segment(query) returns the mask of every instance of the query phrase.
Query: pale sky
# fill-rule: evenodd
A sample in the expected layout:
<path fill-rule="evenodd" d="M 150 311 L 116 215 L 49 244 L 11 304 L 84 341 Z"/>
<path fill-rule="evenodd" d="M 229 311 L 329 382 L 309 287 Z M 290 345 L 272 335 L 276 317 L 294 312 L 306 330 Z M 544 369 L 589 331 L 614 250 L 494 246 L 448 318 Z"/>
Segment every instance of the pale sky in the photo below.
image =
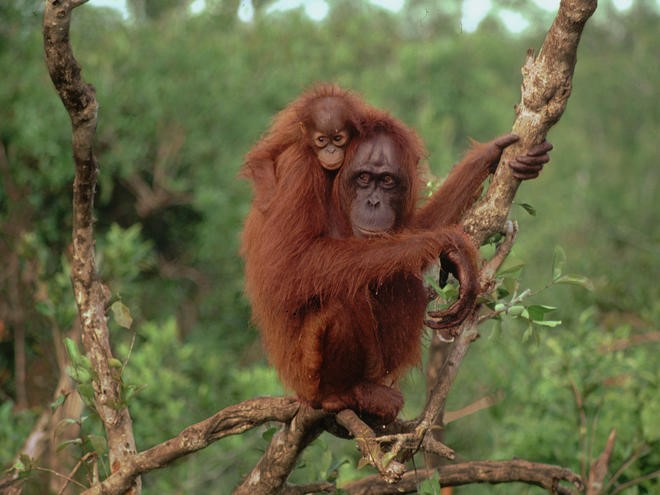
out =
<path fill-rule="evenodd" d="M 474 31 L 491 8 L 492 4 L 491 0 L 465 0 L 463 4 L 462 29 L 468 32 Z M 278 0 L 271 9 L 277 9 L 286 10 L 303 6 L 307 15 L 312 19 L 320 20 L 328 13 L 328 6 L 325 0 Z M 506 9 L 501 9 L 498 15 L 511 32 L 519 32 L 525 29 L 529 23 L 517 11 Z M 404 0 L 366 0 L 372 3 L 397 12 L 404 5 Z M 112 6 L 126 13 L 125 0 L 90 0 L 91 4 L 98 6 Z M 250 0 L 242 0 L 239 9 L 239 16 L 244 20 L 249 20 L 252 15 L 252 5 Z M 557 11 L 560 0 L 532 0 L 539 6 L 549 11 Z M 624 10 L 630 7 L 633 0 L 614 0 L 615 7 L 620 10 Z M 205 0 L 195 0 L 191 7 L 192 12 L 200 11 L 204 8 Z"/>

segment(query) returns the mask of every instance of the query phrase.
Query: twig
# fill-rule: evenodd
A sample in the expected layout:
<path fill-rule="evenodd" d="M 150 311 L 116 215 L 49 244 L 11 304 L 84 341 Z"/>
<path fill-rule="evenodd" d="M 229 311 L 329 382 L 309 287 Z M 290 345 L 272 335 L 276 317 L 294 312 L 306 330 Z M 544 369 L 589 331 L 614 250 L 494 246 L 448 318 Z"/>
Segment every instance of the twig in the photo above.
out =
<path fill-rule="evenodd" d="M 608 471 L 608 467 L 610 459 L 614 446 L 616 438 L 616 430 L 612 429 L 608 437 L 604 450 L 594 462 L 591 466 L 587 482 L 587 495 L 598 495 L 602 493 L 603 483 Z"/>
<path fill-rule="evenodd" d="M 445 412 L 443 419 L 445 425 L 467 416 L 488 408 L 502 401 L 504 394 L 501 390 L 496 393 L 482 397 L 462 408 L 454 411 Z"/>
<path fill-rule="evenodd" d="M 610 478 L 608 482 L 603 489 L 603 493 L 608 493 L 612 487 L 622 474 L 624 472 L 633 464 L 639 459 L 643 456 L 647 454 L 649 450 L 648 446 L 644 445 L 640 447 L 638 446 L 635 450 L 619 467 Z"/>
<path fill-rule="evenodd" d="M 395 459 L 397 453 L 394 449 L 390 452 L 384 452 L 381 447 L 383 439 L 377 437 L 371 428 L 359 419 L 353 411 L 349 410 L 343 410 L 337 414 L 336 418 L 338 423 L 346 428 L 354 437 L 364 460 L 376 468 L 384 480 L 388 483 L 394 483 L 399 480 L 406 470 L 406 466 Z M 404 435 L 394 435 L 395 438 L 402 438 Z"/>
<path fill-rule="evenodd" d="M 580 421 L 578 435 L 580 450 L 582 451 L 583 457 L 580 463 L 580 472 L 583 477 L 587 476 L 588 451 L 587 446 L 587 419 L 583 404 L 583 399 L 581 393 L 574 380 L 571 379 L 570 382 L 577 410 L 579 414 L 579 419 Z"/>
<path fill-rule="evenodd" d="M 502 241 L 497 247 L 495 254 L 484 265 L 480 273 L 480 282 L 483 292 L 487 293 L 492 291 L 496 274 L 510 253 L 516 239 L 519 230 L 518 223 L 514 221 L 506 221 L 503 229 L 504 237 Z"/>
<path fill-rule="evenodd" d="M 655 471 L 647 474 L 624 483 L 616 487 L 609 495 L 616 495 L 631 487 L 641 483 L 644 481 L 649 480 L 660 477 L 660 469 Z"/>

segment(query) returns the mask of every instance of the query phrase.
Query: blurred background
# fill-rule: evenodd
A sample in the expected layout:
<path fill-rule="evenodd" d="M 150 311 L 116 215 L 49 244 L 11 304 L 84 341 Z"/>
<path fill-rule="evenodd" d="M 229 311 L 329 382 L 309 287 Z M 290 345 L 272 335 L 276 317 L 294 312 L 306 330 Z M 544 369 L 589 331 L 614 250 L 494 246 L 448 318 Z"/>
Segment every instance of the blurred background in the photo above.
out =
<path fill-rule="evenodd" d="M 428 146 L 430 168 L 440 181 L 468 146 L 468 137 L 485 141 L 510 130 L 520 93 L 520 69 L 528 48 L 539 48 L 556 12 L 558 1 L 495 0 L 480 2 L 410 0 L 391 3 L 339 0 L 314 2 L 145 0 L 93 1 L 73 12 L 72 41 L 86 81 L 95 86 L 100 107 L 96 149 L 101 169 L 96 205 L 99 268 L 113 295 L 128 307 L 135 321 L 130 332 L 112 323 L 114 350 L 123 361 L 130 355 L 124 379 L 137 393 L 129 399 L 139 448 L 147 448 L 225 406 L 256 396 L 284 393 L 263 354 L 242 292 L 243 266 L 237 254 L 239 234 L 251 198 L 248 184 L 236 177 L 242 158 L 266 129 L 273 115 L 315 81 L 332 81 L 358 92 L 371 104 L 387 109 L 419 132 Z M 558 327 L 530 327 L 518 318 L 486 324 L 465 361 L 448 406 L 456 410 L 483 397 L 495 397 L 493 406 L 448 425 L 445 440 L 464 460 L 518 458 L 563 465 L 582 474 L 602 449 L 611 428 L 619 433 L 610 469 L 618 475 L 603 493 L 658 493 L 660 462 L 660 346 L 660 243 L 658 185 L 660 3 L 653 0 L 601 1 L 580 42 L 572 95 L 564 116 L 547 137 L 556 147 L 542 177 L 522 185 L 515 202 L 533 205 L 535 216 L 515 204 L 511 215 L 520 222 L 520 236 L 508 263 L 522 266 L 521 287 L 540 292 L 533 302 L 556 307 L 551 319 L 563 321 Z M 0 10 L 0 468 L 9 467 L 39 412 L 50 404 L 59 372 L 54 347 L 74 326 L 76 314 L 69 279 L 72 165 L 69 121 L 45 69 L 40 27 L 42 4 L 34 0 L 4 0 Z M 225 440 L 144 479 L 145 494 L 224 494 L 255 464 L 272 430 L 265 428 Z M 338 476 L 340 482 L 366 475 L 367 469 L 357 470 L 354 444 L 324 435 L 304 453 L 293 479 L 310 481 Z M 413 417 L 424 404 L 424 372 L 414 369 L 404 381 L 407 417 Z M 76 462 L 100 428 L 92 415 L 83 422 L 80 439 L 61 449 Z M 551 284 L 558 253 L 565 253 L 564 272 L 589 277 L 591 288 Z M 502 487 L 463 487 L 454 493 L 543 493 L 538 489 L 514 485 Z M 26 486 L 26 493 L 43 493 L 37 476 Z"/>

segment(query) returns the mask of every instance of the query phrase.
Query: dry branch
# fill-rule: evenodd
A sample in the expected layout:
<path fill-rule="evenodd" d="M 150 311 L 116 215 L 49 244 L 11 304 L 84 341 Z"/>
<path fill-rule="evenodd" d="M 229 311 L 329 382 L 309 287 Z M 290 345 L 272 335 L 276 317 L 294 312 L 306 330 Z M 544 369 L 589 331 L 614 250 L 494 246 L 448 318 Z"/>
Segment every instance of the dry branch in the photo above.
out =
<path fill-rule="evenodd" d="M 98 166 L 93 150 L 97 119 L 97 104 L 94 89 L 82 80 L 80 67 L 74 57 L 69 40 L 69 33 L 72 10 L 87 0 L 47 0 L 45 7 L 43 25 L 44 48 L 50 77 L 71 119 L 73 140 L 72 144 L 75 167 L 75 175 L 73 187 L 73 225 L 72 280 L 82 328 L 82 341 L 95 373 L 93 380 L 95 407 L 103 422 L 107 437 L 110 464 L 113 472 L 121 468 L 136 452 L 131 419 L 127 406 L 122 403 L 120 378 L 109 363 L 112 358 L 105 309 L 108 298 L 108 291 L 98 279 L 94 256 L 93 210 Z M 140 483 L 138 478 L 133 487 L 133 493 L 140 493 Z"/>
<path fill-rule="evenodd" d="M 513 176 L 507 164 L 515 157 L 525 153 L 534 145 L 543 142 L 549 130 L 560 118 L 566 106 L 572 87 L 572 78 L 577 58 L 577 49 L 584 25 L 597 7 L 597 0 L 562 0 L 557 16 L 547 34 L 538 56 L 535 59 L 532 49 L 528 51 L 527 58 L 522 70 L 521 102 L 516 106 L 516 117 L 512 131 L 520 136 L 520 141 L 505 149 L 489 189 L 484 199 L 468 214 L 463 223 L 465 229 L 475 240 L 478 245 L 493 234 L 501 231 L 509 211 L 520 181 Z"/>
<path fill-rule="evenodd" d="M 292 422 L 300 408 L 298 401 L 290 398 L 255 398 L 226 408 L 206 419 L 185 429 L 175 437 L 129 458 L 121 467 L 104 481 L 86 490 L 82 495 L 121 494 L 128 488 L 136 477 L 147 472 L 164 467 L 177 459 L 207 447 L 212 443 L 227 436 L 243 433 L 248 430 L 271 421 L 287 423 Z M 304 427 L 310 426 L 305 422 Z"/>
<path fill-rule="evenodd" d="M 486 483 L 493 484 L 519 482 L 543 487 L 553 494 L 570 495 L 583 490 L 582 480 L 568 469 L 557 466 L 520 460 L 510 461 L 479 461 L 459 463 L 453 465 L 441 466 L 436 469 L 426 469 L 407 472 L 399 483 L 391 485 L 374 475 L 341 487 L 348 495 L 398 495 L 408 493 L 417 493 L 419 484 L 437 472 L 440 484 L 444 487 L 457 486 L 476 483 Z M 563 481 L 571 484 L 572 488 L 559 484 Z"/>
<path fill-rule="evenodd" d="M 289 475 L 295 466 L 296 461 L 301 452 L 322 432 L 321 422 L 328 414 L 323 411 L 301 406 L 297 415 L 280 430 L 272 439 L 263 456 L 243 482 L 234 492 L 235 495 L 267 495 L 280 492 L 283 488 Z"/>
<path fill-rule="evenodd" d="M 596 0 L 562 0 L 557 16 L 547 34 L 538 56 L 534 58 L 532 50 L 528 50 L 527 59 L 522 69 L 521 101 L 516 107 L 516 118 L 513 125 L 513 132 L 520 136 L 520 141 L 505 149 L 492 181 L 483 199 L 467 214 L 462 223 L 464 230 L 470 234 L 476 245 L 480 245 L 493 234 L 506 231 L 507 237 L 494 258 L 486 265 L 482 278 L 482 286 L 487 285 L 505 258 L 513 243 L 516 229 L 504 228 L 509 211 L 520 181 L 514 177 L 507 164 L 515 157 L 525 153 L 534 145 L 543 142 L 549 130 L 560 118 L 566 106 L 570 94 L 578 44 L 585 24 L 598 5 Z M 478 336 L 477 326 L 480 320 L 476 316 L 464 322 L 461 334 L 449 348 L 442 370 L 437 374 L 438 380 L 432 390 L 421 424 L 441 426 L 438 422 L 442 416 L 447 395 L 451 387 L 458 368 L 470 345 Z"/>
<path fill-rule="evenodd" d="M 87 0 L 47 0 L 44 15 L 44 46 L 50 75 L 72 121 L 75 170 L 72 278 L 83 330 L 83 344 L 95 370 L 94 385 L 96 406 L 107 432 L 112 474 L 105 480 L 87 490 L 86 494 L 117 494 L 129 491 L 139 492 L 139 474 L 164 466 L 176 459 L 202 448 L 227 435 L 240 433 L 268 421 L 282 422 L 285 426 L 273 438 L 262 458 L 235 493 L 266 494 L 297 490 L 285 484 L 300 452 L 322 431 L 326 413 L 299 406 L 293 399 L 256 399 L 232 406 L 197 424 L 187 428 L 174 438 L 136 455 L 130 416 L 121 398 L 120 380 L 109 364 L 111 356 L 105 313 L 108 291 L 98 280 L 94 259 L 93 204 L 98 168 L 92 145 L 96 128 L 97 105 L 93 88 L 82 81 L 69 41 L 71 11 Z M 507 149 L 502 158 L 503 164 L 545 138 L 548 130 L 561 116 L 570 92 L 577 47 L 583 26 L 596 7 L 596 0 L 563 0 L 556 18 L 536 59 L 530 53 L 523 69 L 522 95 L 513 129 L 522 139 Z M 563 468 L 521 461 L 504 462 L 469 462 L 439 468 L 442 484 L 448 486 L 471 483 L 498 483 L 519 481 L 544 487 L 556 493 L 572 493 L 558 483 L 564 480 L 581 490 L 582 484 L 578 476 Z M 396 456 L 403 459 L 421 446 L 449 457 L 452 450 L 425 436 L 443 412 L 446 398 L 458 368 L 471 343 L 478 335 L 476 328 L 478 318 L 476 314 L 466 322 L 462 333 L 450 349 L 447 360 L 422 417 L 406 425 L 406 430 L 388 440 L 399 449 Z M 479 244 L 493 233 L 501 231 L 519 183 L 510 173 L 508 167 L 500 166 L 483 201 L 464 220 L 465 228 Z M 414 491 L 421 475 L 429 476 L 430 472 L 418 471 L 404 474 L 396 485 L 388 485 L 381 479 L 368 479 L 348 485 L 348 493 L 402 493 Z M 363 438 L 372 437 L 368 429 L 359 434 Z M 327 485 L 313 485 L 327 491 Z"/>

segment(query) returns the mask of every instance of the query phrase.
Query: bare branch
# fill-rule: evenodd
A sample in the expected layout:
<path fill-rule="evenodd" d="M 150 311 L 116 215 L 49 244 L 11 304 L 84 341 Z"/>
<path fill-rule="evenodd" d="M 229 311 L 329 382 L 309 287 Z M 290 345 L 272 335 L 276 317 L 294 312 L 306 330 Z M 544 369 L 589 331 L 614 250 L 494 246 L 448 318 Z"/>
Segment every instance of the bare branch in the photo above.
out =
<path fill-rule="evenodd" d="M 573 71 L 575 66 L 577 49 L 584 25 L 597 7 L 597 0 L 562 0 L 556 18 L 548 32 L 538 56 L 534 58 L 532 50 L 528 51 L 527 59 L 522 69 L 521 101 L 516 107 L 516 119 L 513 125 L 513 132 L 520 136 L 520 141 L 505 149 L 490 187 L 484 198 L 468 215 L 464 222 L 464 228 L 480 244 L 491 235 L 501 230 L 520 182 L 512 174 L 507 164 L 517 156 L 524 153 L 534 145 L 542 142 L 550 129 L 561 117 L 571 92 Z"/>
<path fill-rule="evenodd" d="M 608 473 L 609 463 L 616 439 L 616 429 L 612 429 L 608 437 L 604 450 L 594 462 L 591 466 L 588 477 L 586 495 L 598 495 L 602 493 L 603 484 L 604 480 Z"/>
<path fill-rule="evenodd" d="M 543 142 L 548 131 L 559 119 L 565 108 L 571 89 L 571 81 L 576 61 L 576 52 L 584 25 L 596 8 L 597 0 L 562 0 L 556 19 L 547 34 L 538 57 L 534 59 L 532 51 L 528 52 L 527 60 L 522 69 L 521 103 L 516 106 L 516 119 L 513 125 L 513 132 L 520 136 L 520 141 L 505 149 L 490 186 L 484 198 L 467 214 L 462 223 L 464 230 L 469 233 L 477 245 L 481 245 L 489 236 L 502 231 L 520 181 L 513 176 L 508 163 L 517 156 L 524 153 L 534 145 Z M 443 428 L 442 419 L 446 399 L 461 362 L 471 344 L 478 336 L 477 326 L 480 320 L 475 315 L 462 324 L 461 333 L 454 343 L 450 344 L 440 372 L 426 374 L 436 380 L 418 426 L 430 429 Z M 494 276 L 512 247 L 517 229 L 512 223 L 506 230 L 507 236 L 493 259 L 485 265 L 480 279 L 485 292 L 492 290 Z M 429 362 L 437 362 L 432 357 Z"/>
<path fill-rule="evenodd" d="M 208 419 L 187 428 L 174 438 L 136 455 L 130 415 L 122 400 L 119 376 L 108 363 L 112 358 L 105 315 L 108 290 L 99 282 L 94 259 L 93 204 L 98 168 L 93 151 L 93 141 L 96 130 L 97 105 L 93 88 L 82 81 L 69 41 L 70 11 L 87 0 L 47 0 L 43 27 L 45 52 L 50 75 L 72 121 L 75 170 L 72 278 L 83 330 L 83 344 L 95 370 L 94 385 L 96 407 L 106 428 L 112 473 L 106 480 L 88 489 L 84 494 L 140 493 L 139 474 L 160 468 L 225 436 L 240 433 L 268 421 L 284 422 L 284 427 L 273 438 L 262 458 L 234 493 L 267 494 L 296 489 L 285 484 L 300 453 L 322 430 L 327 413 L 301 406 L 293 399 L 255 399 L 225 409 Z M 530 53 L 523 69 L 522 95 L 513 129 L 521 138 L 519 143 L 506 149 L 502 159 L 503 165 L 534 144 L 542 141 L 550 128 L 561 116 L 570 92 L 577 47 L 584 24 L 596 7 L 596 0 L 563 0 L 557 17 L 536 60 Z M 394 457 L 407 455 L 421 446 L 448 457 L 453 456 L 452 450 L 426 435 L 442 416 L 447 396 L 460 364 L 472 341 L 478 337 L 476 314 L 464 322 L 461 333 L 451 347 L 441 373 L 420 419 L 407 425 L 407 430 L 389 437 L 378 437 L 348 410 L 337 415 L 338 421 L 353 431 L 364 453 L 373 457 L 373 445 L 379 447 L 375 464 L 381 466 L 385 480 L 370 478 L 347 486 L 348 493 L 370 493 L 382 485 L 378 493 L 402 493 L 415 491 L 417 482 L 432 471 L 420 471 L 403 474 L 403 466 Z M 580 490 L 583 484 L 578 476 L 563 468 L 525 461 L 491 462 L 483 461 L 444 466 L 439 469 L 442 485 L 450 486 L 472 483 L 498 483 L 518 481 L 541 486 L 556 493 L 568 494 L 572 491 L 558 484 L 566 480 Z M 502 228 L 519 183 L 506 166 L 500 166 L 484 199 L 465 219 L 464 227 L 478 243 Z M 483 277 L 489 280 L 504 256 L 488 265 Z M 389 453 L 384 454 L 380 447 L 386 442 L 391 445 Z M 399 480 L 395 485 L 386 483 Z"/>
<path fill-rule="evenodd" d="M 496 274 L 510 253 L 515 241 L 519 229 L 517 222 L 509 221 L 505 221 L 504 238 L 497 248 L 495 255 L 484 264 L 480 273 L 480 283 L 484 294 L 493 291 Z"/>
<path fill-rule="evenodd" d="M 202 449 L 214 442 L 227 436 L 239 434 L 268 422 L 291 422 L 301 406 L 296 399 L 277 397 L 275 398 L 256 398 L 233 405 L 198 423 L 190 426 L 173 438 L 131 457 L 122 467 L 102 482 L 86 490 L 82 495 L 106 495 L 123 493 L 138 475 L 166 466 L 175 460 Z"/>
<path fill-rule="evenodd" d="M 500 391 L 497 393 L 485 396 L 458 410 L 453 411 L 449 411 L 444 414 L 443 420 L 444 424 L 448 424 L 452 422 L 485 409 L 489 408 L 498 403 L 501 402 L 504 397 L 504 391 Z"/>
<path fill-rule="evenodd" d="M 419 426 L 428 430 L 435 425 L 440 425 L 439 421 L 442 417 L 445 406 L 446 400 L 461 363 L 468 350 L 471 343 L 478 338 L 477 324 L 478 316 L 474 314 L 463 322 L 461 326 L 459 335 L 451 345 L 448 355 L 438 376 L 438 381 L 432 389 L 429 399 L 419 422 Z"/>
<path fill-rule="evenodd" d="M 551 465 L 520 460 L 510 461 L 473 461 L 438 467 L 436 470 L 430 469 L 411 471 L 405 474 L 399 483 L 392 485 L 375 476 L 368 477 L 358 481 L 350 483 L 341 488 L 350 495 L 396 495 L 410 493 L 417 493 L 418 485 L 423 481 L 431 477 L 437 471 L 442 487 L 458 486 L 476 483 L 487 483 L 492 484 L 520 482 L 542 487 L 554 494 L 565 495 L 571 495 L 583 490 L 583 484 L 580 478 L 569 470 L 561 467 Z M 573 484 L 574 490 L 559 484 L 563 481 Z"/>
<path fill-rule="evenodd" d="M 98 172 L 98 166 L 93 150 L 97 119 L 97 104 L 94 89 L 82 80 L 80 68 L 73 54 L 69 39 L 69 33 L 72 10 L 87 0 L 47 0 L 45 7 L 43 25 L 44 48 L 50 77 L 71 119 L 73 139 L 72 143 L 75 166 L 75 175 L 73 189 L 73 231 L 72 280 L 81 323 L 83 344 L 95 372 L 93 382 L 96 408 L 103 422 L 107 435 L 110 463 L 112 472 L 119 470 L 136 451 L 131 418 L 127 407 L 122 403 L 120 378 L 108 362 L 113 358 L 110 347 L 105 308 L 109 291 L 99 282 L 94 257 L 94 242 L 93 221 L 94 197 Z M 131 492 L 140 493 L 140 481 L 136 479 Z"/>
<path fill-rule="evenodd" d="M 243 482 L 234 492 L 235 495 L 267 495 L 279 492 L 285 485 L 286 480 L 293 469 L 296 461 L 301 452 L 322 432 L 321 421 L 329 414 L 321 410 L 312 409 L 306 406 L 301 406 L 296 416 L 277 433 L 273 437 L 266 451 L 260 460 Z"/>
<path fill-rule="evenodd" d="M 384 452 L 381 448 L 381 443 L 371 428 L 359 419 L 353 411 L 349 410 L 345 410 L 338 413 L 336 417 L 338 423 L 346 428 L 354 437 L 364 460 L 376 468 L 384 480 L 388 483 L 394 483 L 399 480 L 406 470 L 406 466 L 394 459 L 397 453 L 394 449 L 389 453 Z M 417 443 L 419 446 L 419 439 Z"/>

